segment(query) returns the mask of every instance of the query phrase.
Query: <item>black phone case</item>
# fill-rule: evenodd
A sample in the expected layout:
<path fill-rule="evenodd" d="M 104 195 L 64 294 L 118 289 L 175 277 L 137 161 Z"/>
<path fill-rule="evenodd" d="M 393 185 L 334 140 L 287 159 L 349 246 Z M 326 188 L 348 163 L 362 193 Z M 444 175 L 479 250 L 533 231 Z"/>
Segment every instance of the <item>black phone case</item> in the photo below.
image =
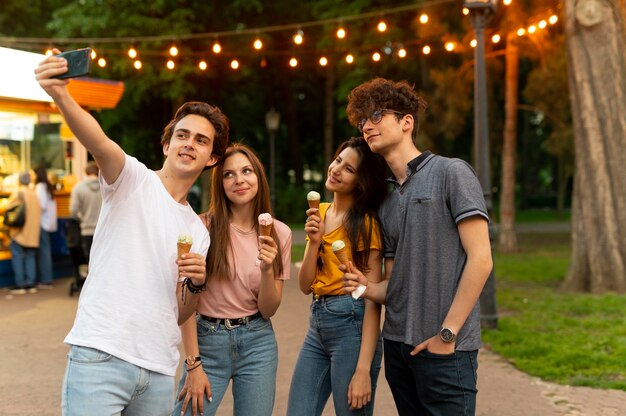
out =
<path fill-rule="evenodd" d="M 91 48 L 84 48 L 82 49 L 74 50 L 60 53 L 57 57 L 62 57 L 68 61 L 68 71 L 52 78 L 64 79 L 83 76 L 88 74 L 90 70 L 91 58 Z"/>

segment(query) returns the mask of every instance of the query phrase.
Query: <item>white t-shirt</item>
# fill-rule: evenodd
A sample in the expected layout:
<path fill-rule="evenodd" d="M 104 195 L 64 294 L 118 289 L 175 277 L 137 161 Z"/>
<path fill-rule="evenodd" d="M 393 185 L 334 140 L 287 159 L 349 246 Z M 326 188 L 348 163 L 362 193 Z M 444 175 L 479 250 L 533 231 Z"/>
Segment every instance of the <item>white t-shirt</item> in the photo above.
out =
<path fill-rule="evenodd" d="M 74 326 L 65 339 L 65 343 L 98 349 L 143 368 L 174 377 L 179 361 L 178 345 L 181 337 L 177 322 L 178 312 L 176 288 L 178 278 L 177 257 L 177 241 L 180 234 L 192 235 L 193 240 L 192 251 L 206 256 L 210 241 L 206 227 L 189 205 L 181 205 L 171 197 L 155 172 L 148 169 L 134 158 L 126 156 L 124 168 L 115 183 L 109 185 L 101 178 L 103 203 L 91 251 L 89 273 L 81 293 Z"/>
<path fill-rule="evenodd" d="M 41 208 L 41 227 L 48 232 L 53 232 L 57 231 L 57 206 L 55 201 L 48 191 L 46 184 L 42 182 L 35 184 L 35 189 Z"/>

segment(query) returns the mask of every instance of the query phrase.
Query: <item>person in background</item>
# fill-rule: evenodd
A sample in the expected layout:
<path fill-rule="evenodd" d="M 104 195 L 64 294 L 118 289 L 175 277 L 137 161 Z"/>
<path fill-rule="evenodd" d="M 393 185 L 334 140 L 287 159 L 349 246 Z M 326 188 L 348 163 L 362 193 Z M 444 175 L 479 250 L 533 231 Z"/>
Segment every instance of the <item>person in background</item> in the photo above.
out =
<path fill-rule="evenodd" d="M 89 276 L 82 289 L 73 328 L 64 340 L 70 347 L 62 392 L 62 416 L 81 416 L 85 415 L 164 416 L 172 413 L 175 377 L 179 362 L 180 325 L 194 313 L 199 296 L 206 283 L 206 255 L 211 241 L 205 226 L 187 202 L 188 191 L 204 170 L 213 167 L 222 157 L 228 142 L 228 120 L 219 108 L 203 102 L 185 102 L 163 130 L 160 142 L 164 161 L 160 170 L 154 171 L 124 152 L 119 145 L 108 137 L 96 120 L 75 101 L 67 89 L 69 80 L 52 78 L 68 71 L 68 62 L 58 55 L 60 51 L 53 48 L 53 55 L 45 58 L 34 71 L 40 85 L 53 99 L 73 133 L 98 163 L 103 197 L 102 209 L 93 243 Z M 181 237 L 192 243 L 190 252 L 178 258 L 177 243 Z"/>
<path fill-rule="evenodd" d="M 80 222 L 81 236 L 81 242 L 86 261 L 88 264 L 92 242 L 102 203 L 102 195 L 100 189 L 100 184 L 98 178 L 99 169 L 96 161 L 90 161 L 85 168 L 86 178 L 79 183 L 72 189 L 70 201 L 70 210 L 72 217 L 76 218 Z"/>
<path fill-rule="evenodd" d="M 53 274 L 52 248 L 51 245 L 51 234 L 57 230 L 57 206 L 54 197 L 54 186 L 49 182 L 47 172 L 45 166 L 39 165 L 34 170 L 36 178 L 35 192 L 38 198 L 41 210 L 41 228 L 38 255 L 39 274 L 40 282 L 37 288 L 44 289 L 48 289 L 52 288 Z"/>
<path fill-rule="evenodd" d="M 22 228 L 10 228 L 9 233 L 11 238 L 10 249 L 12 258 L 11 258 L 15 279 L 15 286 L 9 289 L 11 294 L 18 294 L 33 293 L 37 292 L 35 285 L 37 266 L 37 261 L 36 257 L 40 242 L 40 238 L 41 210 L 37 196 L 33 190 L 29 187 L 30 181 L 30 172 L 21 172 L 18 178 L 18 190 L 10 197 L 6 208 L 9 209 L 21 202 L 25 204 L 26 208 L 26 219 Z"/>
<path fill-rule="evenodd" d="M 388 191 L 385 179 L 386 165 L 382 157 L 373 153 L 361 137 L 350 139 L 339 146 L 335 154 L 335 158 L 328 168 L 326 189 L 333 193 L 333 203 L 321 203 L 319 208 L 308 208 L 305 229 L 308 240 L 299 274 L 300 289 L 306 295 L 312 294 L 310 324 L 292 377 L 287 412 L 288 416 L 321 415 L 331 393 L 336 415 L 372 415 L 376 388 L 382 355 L 382 343 L 380 337 L 381 306 L 373 301 L 356 299 L 345 293 L 342 281 L 344 272 L 339 269 L 339 262 L 332 249 L 333 241 L 343 240 L 355 267 L 363 271 L 369 280 L 376 282 L 382 279 L 382 241 L 377 211 Z"/>
<path fill-rule="evenodd" d="M 378 282 L 370 281 L 357 271 L 349 271 L 344 275 L 347 292 L 353 291 L 359 284 L 366 285 L 364 297 L 385 304 L 385 319 L 382 334 L 384 340 L 385 374 L 400 416 L 411 415 L 474 415 L 476 406 L 477 359 L 481 341 L 478 298 L 492 268 L 491 248 L 488 233 L 489 218 L 481 186 L 469 164 L 462 160 L 443 157 L 417 148 L 418 117 L 425 109 L 426 103 L 406 81 L 397 82 L 377 77 L 353 89 L 348 97 L 347 114 L 350 122 L 360 130 L 372 151 L 384 157 L 392 173 L 393 189 L 379 209 L 384 241 L 384 281 Z"/>
<path fill-rule="evenodd" d="M 193 317 L 180 327 L 187 357 L 173 416 L 198 414 L 208 416 L 216 413 L 231 379 L 233 383 L 234 415 L 271 416 L 274 405 L 278 356 L 276 339 L 270 319 L 276 312 L 282 300 L 283 281 L 290 278 L 291 231 L 287 225 L 273 218 L 271 236 L 261 236 L 258 218 L 261 213 L 271 213 L 269 186 L 261 162 L 249 147 L 235 143 L 227 149 L 224 160 L 212 173 L 210 205 L 207 213 L 200 215 L 210 231 L 212 243 L 207 256 L 208 289 L 201 294 L 197 309 L 197 317 Z"/>

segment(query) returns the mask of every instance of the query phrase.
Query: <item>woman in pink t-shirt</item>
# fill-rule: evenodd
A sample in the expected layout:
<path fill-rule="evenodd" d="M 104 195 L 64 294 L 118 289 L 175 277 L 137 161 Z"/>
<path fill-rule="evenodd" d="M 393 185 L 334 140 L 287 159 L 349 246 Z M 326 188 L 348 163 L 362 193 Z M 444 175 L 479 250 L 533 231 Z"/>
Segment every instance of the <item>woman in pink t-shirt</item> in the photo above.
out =
<path fill-rule="evenodd" d="M 380 334 L 380 305 L 345 293 L 342 280 L 344 272 L 339 268 L 340 264 L 332 249 L 333 242 L 343 240 L 353 267 L 358 268 L 372 281 L 381 281 L 382 247 L 377 211 L 387 193 L 385 160 L 372 152 L 363 138 L 353 138 L 340 145 L 329 167 L 325 187 L 333 193 L 333 202 L 320 204 L 319 209 L 310 207 L 305 228 L 308 240 L 298 278 L 301 291 L 307 295 L 312 294 L 310 324 L 292 378 L 287 411 L 287 416 L 320 415 L 332 393 L 335 415 L 371 415 L 382 354 Z"/>
<path fill-rule="evenodd" d="M 270 319 L 276 312 L 281 302 L 283 283 L 289 276 L 291 257 L 291 232 L 288 226 L 273 218 L 270 236 L 260 235 L 260 227 L 257 220 L 262 213 L 271 213 L 269 187 L 261 162 L 249 147 L 238 143 L 227 148 L 224 159 L 212 172 L 210 207 L 208 212 L 200 215 L 210 231 L 211 243 L 207 257 L 207 271 L 208 279 L 205 291 L 201 293 L 197 308 L 197 316 L 188 320 L 181 328 L 186 355 L 185 371 L 181 380 L 174 415 L 190 414 L 214 415 L 231 380 L 233 384 L 234 414 L 271 416 L 274 403 L 277 365 L 277 344 Z"/>

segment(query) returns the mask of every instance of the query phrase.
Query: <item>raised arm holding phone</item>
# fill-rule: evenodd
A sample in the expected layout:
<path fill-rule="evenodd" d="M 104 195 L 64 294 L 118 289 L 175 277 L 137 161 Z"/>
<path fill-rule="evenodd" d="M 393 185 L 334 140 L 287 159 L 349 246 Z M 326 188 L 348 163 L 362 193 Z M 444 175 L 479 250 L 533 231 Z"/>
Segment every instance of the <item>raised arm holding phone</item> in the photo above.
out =
<path fill-rule="evenodd" d="M 67 90 L 68 79 L 52 78 L 67 72 L 67 62 L 54 48 L 53 55 L 44 59 L 35 70 L 36 78 L 43 89 L 52 97 L 73 133 L 94 157 L 99 166 L 103 203 L 92 246 L 89 275 L 83 288 L 74 325 L 64 342 L 71 346 L 62 393 L 62 415 L 106 414 L 143 415 L 170 415 L 173 406 L 174 378 L 179 360 L 178 345 L 181 339 L 178 324 L 184 322 L 195 310 L 198 296 L 206 283 L 205 260 L 210 241 L 209 235 L 202 222 L 187 202 L 188 191 L 202 171 L 215 165 L 223 155 L 228 142 L 228 120 L 218 108 L 202 102 L 189 102 L 181 106 L 164 130 L 161 139 L 165 161 L 160 171 L 153 171 L 123 151 L 118 144 L 108 138 L 96 120 L 78 105 Z M 177 260 L 177 241 L 181 234 L 189 236 L 192 242 L 191 252 Z"/>

